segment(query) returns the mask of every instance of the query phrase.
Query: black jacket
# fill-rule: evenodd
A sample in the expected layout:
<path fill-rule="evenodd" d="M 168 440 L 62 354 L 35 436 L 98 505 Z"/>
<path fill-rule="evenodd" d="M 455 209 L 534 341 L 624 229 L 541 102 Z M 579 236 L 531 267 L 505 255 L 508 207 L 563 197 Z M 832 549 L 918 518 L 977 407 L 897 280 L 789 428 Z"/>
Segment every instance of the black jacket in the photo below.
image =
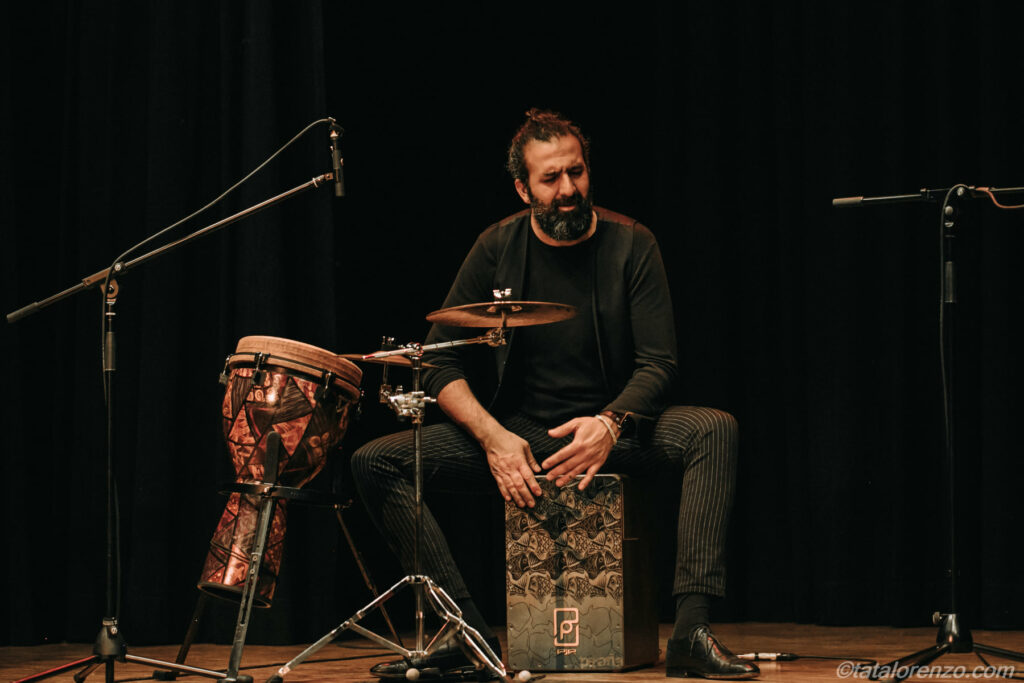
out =
<path fill-rule="evenodd" d="M 662 259 L 654 235 L 636 220 L 597 207 L 594 258 L 593 322 L 607 394 L 607 410 L 634 413 L 639 417 L 656 418 L 665 407 L 677 373 L 676 343 L 671 301 Z M 527 265 L 527 246 L 531 231 L 529 210 L 524 210 L 491 226 L 481 233 L 464 261 L 444 303 L 444 308 L 493 301 L 493 289 L 512 288 L 512 299 L 521 298 Z M 508 344 L 494 349 L 485 345 L 456 347 L 426 353 L 425 360 L 440 367 L 424 374 L 424 389 L 433 396 L 454 379 L 466 379 L 479 400 L 491 410 L 500 396 L 502 379 L 515 335 L 513 330 Z M 479 331 L 434 324 L 426 340 L 426 344 L 475 336 Z"/>

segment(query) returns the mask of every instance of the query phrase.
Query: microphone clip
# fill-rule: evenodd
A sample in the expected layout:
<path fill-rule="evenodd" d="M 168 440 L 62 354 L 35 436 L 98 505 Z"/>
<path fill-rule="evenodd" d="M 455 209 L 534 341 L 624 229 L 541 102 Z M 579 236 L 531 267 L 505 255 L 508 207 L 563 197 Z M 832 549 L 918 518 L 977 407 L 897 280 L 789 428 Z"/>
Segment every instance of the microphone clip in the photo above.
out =
<path fill-rule="evenodd" d="M 343 172 L 344 162 L 340 154 L 340 139 L 345 130 L 332 120 L 330 125 L 329 136 L 332 160 L 335 196 L 340 197 L 345 195 Z"/>

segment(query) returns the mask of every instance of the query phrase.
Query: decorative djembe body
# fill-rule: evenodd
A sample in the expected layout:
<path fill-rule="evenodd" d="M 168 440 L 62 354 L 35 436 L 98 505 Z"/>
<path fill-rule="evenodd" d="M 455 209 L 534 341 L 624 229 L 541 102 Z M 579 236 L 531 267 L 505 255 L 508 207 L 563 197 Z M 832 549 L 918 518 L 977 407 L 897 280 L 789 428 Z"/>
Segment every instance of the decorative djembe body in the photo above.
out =
<path fill-rule="evenodd" d="M 361 372 L 353 363 L 328 351 L 302 343 L 273 337 L 255 336 L 242 338 L 226 363 L 224 377 L 227 386 L 222 405 L 223 430 L 229 454 L 236 473 L 236 483 L 272 482 L 297 489 L 309 482 L 324 467 L 329 453 L 342 440 L 348 425 L 350 408 L 359 400 Z M 197 587 L 217 597 L 239 601 L 248 571 L 262 499 L 257 495 L 233 492 L 219 521 Z M 270 607 L 281 563 L 287 513 L 286 498 L 276 502 L 254 596 L 256 606 Z M 276 478 L 266 471 L 268 434 L 273 430 L 280 438 Z"/>

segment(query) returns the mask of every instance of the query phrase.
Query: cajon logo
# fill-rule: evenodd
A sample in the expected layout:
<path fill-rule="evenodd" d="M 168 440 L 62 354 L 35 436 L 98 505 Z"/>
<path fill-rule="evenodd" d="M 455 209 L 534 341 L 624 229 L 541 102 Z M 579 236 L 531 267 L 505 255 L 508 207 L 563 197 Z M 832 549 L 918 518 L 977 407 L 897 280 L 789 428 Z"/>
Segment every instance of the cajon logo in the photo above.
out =
<path fill-rule="evenodd" d="M 554 634 L 554 647 L 577 647 L 579 644 L 579 612 L 578 608 L 555 608 L 553 612 Z"/>

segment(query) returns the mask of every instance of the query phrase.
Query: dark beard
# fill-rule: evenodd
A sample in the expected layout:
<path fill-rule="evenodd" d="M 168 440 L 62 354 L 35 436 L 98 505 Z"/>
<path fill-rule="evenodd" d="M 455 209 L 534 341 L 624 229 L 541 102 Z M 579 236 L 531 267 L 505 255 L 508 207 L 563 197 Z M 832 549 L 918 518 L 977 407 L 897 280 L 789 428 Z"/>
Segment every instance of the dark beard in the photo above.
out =
<path fill-rule="evenodd" d="M 589 192 L 586 198 L 578 194 L 566 199 L 553 201 L 550 205 L 545 205 L 530 194 L 532 213 L 542 231 L 556 241 L 573 241 L 585 235 L 591 226 L 593 207 L 592 199 Z M 559 210 L 559 206 L 575 206 L 573 210 L 565 212 Z"/>

